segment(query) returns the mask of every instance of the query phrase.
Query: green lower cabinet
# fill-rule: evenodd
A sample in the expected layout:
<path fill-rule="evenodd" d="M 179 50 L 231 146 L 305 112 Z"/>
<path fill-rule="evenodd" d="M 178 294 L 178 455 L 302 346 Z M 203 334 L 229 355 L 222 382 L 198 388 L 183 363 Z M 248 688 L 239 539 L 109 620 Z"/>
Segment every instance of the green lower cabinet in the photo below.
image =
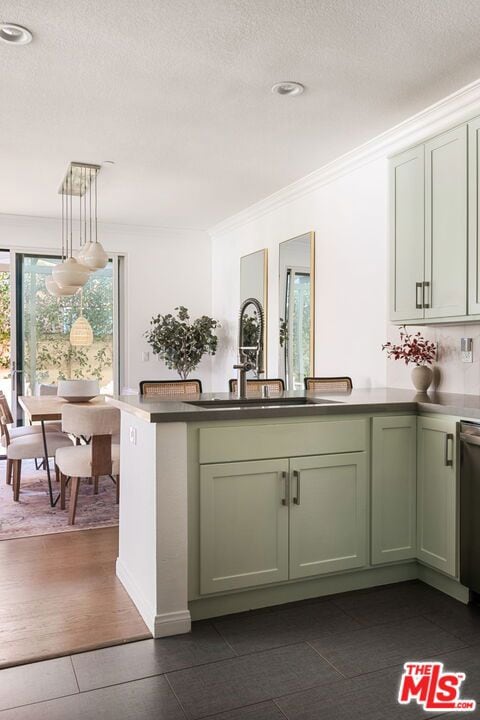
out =
<path fill-rule="evenodd" d="M 372 425 L 372 565 L 415 559 L 416 555 L 416 450 L 417 416 L 373 417 Z"/>
<path fill-rule="evenodd" d="M 205 594 L 226 591 L 288 580 L 288 508 L 286 496 L 289 464 L 287 459 L 203 465 L 200 471 L 200 593 Z"/>
<path fill-rule="evenodd" d="M 417 422 L 417 443 L 418 447 L 417 468 L 417 556 L 419 560 L 451 576 L 456 576 L 457 541 L 456 469 L 455 422 L 451 420 L 434 419 L 420 417 Z"/>
<path fill-rule="evenodd" d="M 366 456 L 364 452 L 338 454 L 290 459 L 291 504 L 290 509 L 290 578 L 295 579 L 363 567 L 367 562 L 367 503 L 368 493 Z"/>

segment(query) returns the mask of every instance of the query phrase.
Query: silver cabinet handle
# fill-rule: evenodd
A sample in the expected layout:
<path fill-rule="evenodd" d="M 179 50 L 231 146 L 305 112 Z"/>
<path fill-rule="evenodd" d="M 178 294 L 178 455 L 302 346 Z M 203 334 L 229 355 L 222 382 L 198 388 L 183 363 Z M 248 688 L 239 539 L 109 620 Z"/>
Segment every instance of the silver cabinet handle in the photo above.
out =
<path fill-rule="evenodd" d="M 423 287 L 422 300 L 423 308 L 428 309 L 430 308 L 430 301 L 427 302 L 426 299 L 427 295 L 430 296 L 429 294 L 430 286 L 430 282 L 426 281 L 423 282 Z"/>
<path fill-rule="evenodd" d="M 284 482 L 284 496 L 283 496 L 281 501 L 282 505 L 286 506 L 288 504 L 289 488 L 289 483 L 288 472 L 284 471 L 282 471 L 281 476 Z"/>
<path fill-rule="evenodd" d="M 415 304 L 416 309 L 422 309 L 423 307 L 423 295 L 421 296 L 419 301 L 419 291 L 422 291 L 423 284 L 422 282 L 418 282 L 414 285 L 416 285 L 416 296 L 415 300 L 416 302 L 416 306 Z"/>
<path fill-rule="evenodd" d="M 445 438 L 445 465 L 451 467 L 453 466 L 453 450 L 454 434 L 448 433 Z M 451 453 L 449 452 L 451 448 Z"/>
<path fill-rule="evenodd" d="M 293 471 L 293 476 L 296 481 L 296 495 L 293 499 L 293 503 L 297 505 L 300 505 L 300 471 L 296 470 Z"/>

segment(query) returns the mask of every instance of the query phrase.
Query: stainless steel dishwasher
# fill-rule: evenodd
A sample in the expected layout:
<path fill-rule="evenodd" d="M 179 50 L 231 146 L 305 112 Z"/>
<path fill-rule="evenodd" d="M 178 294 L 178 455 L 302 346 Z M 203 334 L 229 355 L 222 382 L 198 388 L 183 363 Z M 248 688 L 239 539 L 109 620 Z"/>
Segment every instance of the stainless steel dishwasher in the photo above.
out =
<path fill-rule="evenodd" d="M 460 424 L 460 449 L 461 453 L 460 476 L 460 581 L 476 595 L 480 595 L 480 424 L 463 421 Z"/>

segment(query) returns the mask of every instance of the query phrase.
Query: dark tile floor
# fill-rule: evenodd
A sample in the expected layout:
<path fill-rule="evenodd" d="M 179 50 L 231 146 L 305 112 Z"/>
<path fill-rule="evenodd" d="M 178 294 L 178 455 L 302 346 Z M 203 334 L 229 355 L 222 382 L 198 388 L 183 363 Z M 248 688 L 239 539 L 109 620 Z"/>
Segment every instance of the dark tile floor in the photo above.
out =
<path fill-rule="evenodd" d="M 396 699 L 402 664 L 407 660 L 441 659 L 448 669 L 468 674 L 461 694 L 480 703 L 480 609 L 466 607 L 417 581 L 241 614 L 194 624 L 191 635 L 157 640 L 148 640 L 0 671 L 0 720 L 199 720 L 375 720 L 411 720 L 432 717 L 415 705 L 400 706 Z M 463 713 L 464 718 L 474 717 L 477 713 Z"/>

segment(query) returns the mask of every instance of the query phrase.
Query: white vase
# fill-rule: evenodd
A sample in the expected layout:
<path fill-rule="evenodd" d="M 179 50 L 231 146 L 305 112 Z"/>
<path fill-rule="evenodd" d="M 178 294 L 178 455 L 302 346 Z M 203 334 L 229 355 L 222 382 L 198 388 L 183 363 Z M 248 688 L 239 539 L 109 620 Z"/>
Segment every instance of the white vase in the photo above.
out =
<path fill-rule="evenodd" d="M 433 377 L 433 372 L 431 368 L 425 365 L 421 366 L 415 366 L 412 371 L 411 375 L 413 384 L 417 391 L 421 393 L 425 393 L 428 389 L 431 384 Z"/>

